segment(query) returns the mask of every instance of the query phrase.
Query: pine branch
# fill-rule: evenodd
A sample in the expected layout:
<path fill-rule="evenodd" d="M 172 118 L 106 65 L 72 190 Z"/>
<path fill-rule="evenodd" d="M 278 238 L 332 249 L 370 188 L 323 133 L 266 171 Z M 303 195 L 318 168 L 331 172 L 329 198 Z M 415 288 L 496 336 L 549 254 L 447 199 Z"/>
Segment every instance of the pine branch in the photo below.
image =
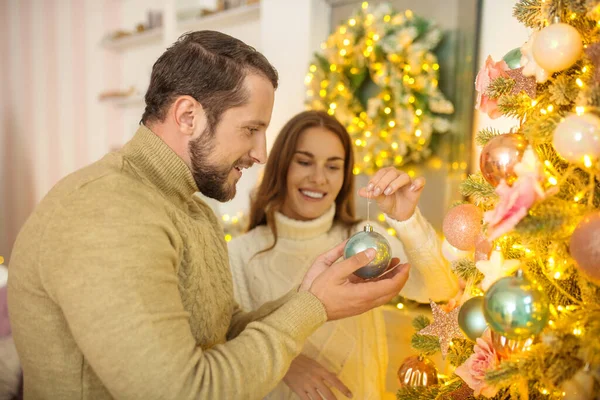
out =
<path fill-rule="evenodd" d="M 400 389 L 399 390 L 396 395 L 397 400 L 429 400 L 436 399 L 440 391 L 440 387 L 436 386 L 414 387 L 407 386 Z"/>
<path fill-rule="evenodd" d="M 518 363 L 513 361 L 503 361 L 497 369 L 489 371 L 485 374 L 485 381 L 490 384 L 495 386 L 502 387 L 507 387 L 518 377 L 519 373 Z"/>
<path fill-rule="evenodd" d="M 498 108 L 503 115 L 507 117 L 513 117 L 521 119 L 526 117 L 532 113 L 533 107 L 531 107 L 531 99 L 526 95 L 520 94 L 522 95 L 505 95 L 498 99 Z"/>
<path fill-rule="evenodd" d="M 466 281 L 472 280 L 476 284 L 483 280 L 484 276 L 476 267 L 475 262 L 471 260 L 467 259 L 461 259 L 453 262 L 452 264 L 452 268 L 456 275 Z"/>
<path fill-rule="evenodd" d="M 527 27 L 532 28 L 538 28 L 542 26 L 543 20 L 542 9 L 542 5 L 540 0 L 521 0 L 514 6 L 513 11 L 513 15 L 516 19 Z"/>
<path fill-rule="evenodd" d="M 466 197 L 471 198 L 478 204 L 487 204 L 491 201 L 495 201 L 497 199 L 497 195 L 495 192 L 495 188 L 486 181 L 480 173 L 471 175 L 461 183 L 460 188 L 461 194 Z"/>
<path fill-rule="evenodd" d="M 452 341 L 452 345 L 448 354 L 448 359 L 451 364 L 457 367 L 463 364 L 474 352 L 473 348 L 473 344 L 471 341 L 464 339 L 455 339 Z"/>
<path fill-rule="evenodd" d="M 552 81 L 548 88 L 548 91 L 550 96 L 549 100 L 557 106 L 570 106 L 576 99 L 580 90 L 577 85 L 574 76 L 570 76 L 566 74 L 561 74 Z"/>
<path fill-rule="evenodd" d="M 428 335 L 422 335 L 415 333 L 411 339 L 411 346 L 417 351 L 426 355 L 431 355 L 441 350 L 440 349 L 439 339 L 434 336 Z"/>
<path fill-rule="evenodd" d="M 477 133 L 476 138 L 476 143 L 477 145 L 482 147 L 486 145 L 490 140 L 496 136 L 500 135 L 504 132 L 502 132 L 496 129 L 490 128 L 484 128 Z"/>
<path fill-rule="evenodd" d="M 413 319 L 412 324 L 413 327 L 417 332 L 425 328 L 431 324 L 430 319 L 423 315 L 419 315 Z"/>
<path fill-rule="evenodd" d="M 523 125 L 522 132 L 533 146 L 539 146 L 545 143 L 551 143 L 553 138 L 554 131 L 560 121 L 561 117 L 557 112 L 550 115 L 539 115 L 535 116 L 533 115 L 528 118 L 527 123 Z"/>
<path fill-rule="evenodd" d="M 491 82 L 486 89 L 485 93 L 489 98 L 496 99 L 500 97 L 509 93 L 513 89 L 515 82 L 512 78 L 498 77 Z"/>

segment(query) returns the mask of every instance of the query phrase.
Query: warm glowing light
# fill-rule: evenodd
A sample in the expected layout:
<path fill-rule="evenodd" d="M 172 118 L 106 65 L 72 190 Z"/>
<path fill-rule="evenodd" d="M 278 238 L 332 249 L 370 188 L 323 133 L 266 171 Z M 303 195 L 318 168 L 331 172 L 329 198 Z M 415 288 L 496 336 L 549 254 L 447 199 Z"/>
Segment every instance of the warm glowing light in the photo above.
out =
<path fill-rule="evenodd" d="M 557 185 L 558 183 L 557 179 L 553 176 L 550 176 L 548 179 L 549 183 L 553 185 Z"/>
<path fill-rule="evenodd" d="M 392 228 L 388 228 L 387 231 L 388 234 L 392 236 L 395 236 L 396 235 L 396 231 Z"/>
<path fill-rule="evenodd" d="M 432 67 L 433 69 L 437 71 L 437 69 L 438 71 L 440 66 L 438 65 L 440 64 L 434 63 Z"/>
<path fill-rule="evenodd" d="M 376 41 L 378 41 L 380 37 L 378 34 L 374 34 L 373 36 L 373 40 Z"/>
<path fill-rule="evenodd" d="M 232 235 L 228 234 L 225 235 L 225 240 L 226 242 L 230 242 L 232 239 Z"/>
<path fill-rule="evenodd" d="M 330 65 L 330 71 L 335 72 L 337 70 L 337 66 L 335 64 L 331 64 L 333 65 Z"/>
<path fill-rule="evenodd" d="M 409 19 L 413 17 L 413 12 L 410 10 L 406 10 L 405 12 L 405 16 Z"/>
<path fill-rule="evenodd" d="M 345 56 L 347 53 L 348 52 L 344 49 L 341 49 L 339 53 L 341 56 Z"/>
<path fill-rule="evenodd" d="M 554 109 L 553 105 L 549 105 L 547 108 L 548 113 L 549 112 L 552 112 Z"/>
<path fill-rule="evenodd" d="M 368 2 L 363 2 L 362 5 L 362 9 L 367 9 L 368 7 Z"/>
<path fill-rule="evenodd" d="M 584 85 L 582 80 L 579 78 L 577 78 L 576 81 L 576 83 L 580 88 L 584 86 L 582 85 Z"/>
<path fill-rule="evenodd" d="M 576 109 L 576 114 L 579 115 L 583 115 L 585 111 L 585 107 L 583 106 L 577 106 Z"/>
<path fill-rule="evenodd" d="M 385 15 L 383 19 L 384 19 L 385 22 L 389 22 L 391 20 L 391 16 L 389 15 Z"/>
<path fill-rule="evenodd" d="M 228 214 L 224 214 L 222 217 L 222 220 L 226 222 L 230 220 L 230 216 Z"/>
<path fill-rule="evenodd" d="M 421 116 L 423 112 L 421 109 L 417 109 L 415 112 L 415 113 L 417 116 Z"/>
<path fill-rule="evenodd" d="M 393 128 L 395 125 L 395 121 L 389 121 L 388 126 L 389 124 L 389 127 Z"/>
<path fill-rule="evenodd" d="M 419 129 L 418 128 L 415 132 L 415 134 L 418 138 L 419 137 L 422 135 L 422 131 Z"/>
<path fill-rule="evenodd" d="M 592 161 L 589 155 L 584 155 L 583 160 L 584 158 L 584 164 L 587 168 L 591 168 L 592 164 Z"/>
<path fill-rule="evenodd" d="M 391 108 L 387 107 L 384 109 L 384 113 L 386 114 L 390 114 L 391 112 Z"/>
<path fill-rule="evenodd" d="M 415 102 L 416 100 L 414 96 L 410 96 L 408 101 L 410 102 L 408 103 L 412 103 L 411 104 Z"/>
<path fill-rule="evenodd" d="M 355 26 L 356 24 L 356 20 L 352 18 L 352 20 L 351 18 L 348 22 L 350 26 Z"/>
<path fill-rule="evenodd" d="M 404 308 L 404 304 L 403 303 L 399 303 L 395 306 L 399 309 L 402 310 Z"/>
<path fill-rule="evenodd" d="M 337 107 L 337 104 L 333 102 L 334 103 L 330 103 L 329 107 L 330 109 L 334 109 L 334 111 Z"/>
<path fill-rule="evenodd" d="M 538 100 L 532 100 L 531 102 L 531 106 L 534 107 L 536 106 L 538 102 L 536 101 Z"/>
<path fill-rule="evenodd" d="M 312 64 L 314 65 L 310 65 L 310 69 L 309 67 L 310 72 L 314 72 L 312 73 L 316 72 L 317 68 L 316 65 Z"/>

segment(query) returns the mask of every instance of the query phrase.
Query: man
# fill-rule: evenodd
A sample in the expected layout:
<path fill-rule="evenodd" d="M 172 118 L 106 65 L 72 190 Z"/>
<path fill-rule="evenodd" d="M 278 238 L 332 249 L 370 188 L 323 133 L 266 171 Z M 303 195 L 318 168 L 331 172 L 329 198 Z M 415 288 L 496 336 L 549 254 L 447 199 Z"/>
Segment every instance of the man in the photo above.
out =
<path fill-rule="evenodd" d="M 317 259 L 297 290 L 251 314 L 243 314 L 234 304 L 225 242 L 215 214 L 194 193 L 198 191 L 222 202 L 232 198 L 243 169 L 266 160 L 265 132 L 270 120 L 277 81 L 276 71 L 261 54 L 238 40 L 217 32 L 203 31 L 184 35 L 156 61 L 152 71 L 142 123 L 134 138 L 122 149 L 60 181 L 39 205 L 18 236 L 9 273 L 9 302 L 15 342 L 23 363 L 25 398 L 62 399 L 194 399 L 260 399 L 283 377 L 292 359 L 299 354 L 305 339 L 325 321 L 355 315 L 382 304 L 398 293 L 407 279 L 408 267 L 397 268 L 388 279 L 360 284 L 351 283 L 347 277 L 374 257 L 367 252 L 332 266 L 342 253 L 343 243 Z"/>

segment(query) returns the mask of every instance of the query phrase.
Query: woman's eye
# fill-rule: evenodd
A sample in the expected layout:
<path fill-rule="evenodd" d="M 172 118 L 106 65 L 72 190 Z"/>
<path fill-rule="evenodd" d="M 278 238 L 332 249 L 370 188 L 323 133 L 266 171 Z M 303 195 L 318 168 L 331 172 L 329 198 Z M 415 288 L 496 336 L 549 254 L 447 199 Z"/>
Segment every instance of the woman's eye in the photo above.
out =
<path fill-rule="evenodd" d="M 328 167 L 331 171 L 332 170 L 336 171 L 341 169 L 341 167 L 334 165 L 332 165 Z"/>
<path fill-rule="evenodd" d="M 259 130 L 256 128 L 248 127 L 247 129 L 251 135 L 257 132 Z"/>
<path fill-rule="evenodd" d="M 308 166 L 311 164 L 308 161 L 298 160 L 297 163 L 302 166 Z"/>

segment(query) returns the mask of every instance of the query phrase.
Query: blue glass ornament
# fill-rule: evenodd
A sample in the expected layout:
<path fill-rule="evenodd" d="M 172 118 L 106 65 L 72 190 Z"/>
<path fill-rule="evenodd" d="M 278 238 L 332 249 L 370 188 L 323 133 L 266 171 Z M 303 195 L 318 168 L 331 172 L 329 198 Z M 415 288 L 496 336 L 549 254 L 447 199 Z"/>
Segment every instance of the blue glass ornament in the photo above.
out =
<path fill-rule="evenodd" d="M 391 248 L 389 243 L 385 237 L 378 233 L 373 231 L 373 226 L 366 224 L 363 231 L 358 232 L 351 237 L 346 244 L 344 250 L 344 260 L 370 248 L 376 249 L 376 256 L 370 263 L 354 272 L 356 275 L 364 279 L 371 279 L 377 277 L 386 271 L 391 260 Z"/>
<path fill-rule="evenodd" d="M 520 271 L 514 276 L 504 277 L 495 282 L 487 291 L 484 298 L 484 316 L 491 329 L 509 339 L 525 339 L 539 334 L 547 324 L 549 316 L 548 300 L 541 288 L 524 277 Z"/>

